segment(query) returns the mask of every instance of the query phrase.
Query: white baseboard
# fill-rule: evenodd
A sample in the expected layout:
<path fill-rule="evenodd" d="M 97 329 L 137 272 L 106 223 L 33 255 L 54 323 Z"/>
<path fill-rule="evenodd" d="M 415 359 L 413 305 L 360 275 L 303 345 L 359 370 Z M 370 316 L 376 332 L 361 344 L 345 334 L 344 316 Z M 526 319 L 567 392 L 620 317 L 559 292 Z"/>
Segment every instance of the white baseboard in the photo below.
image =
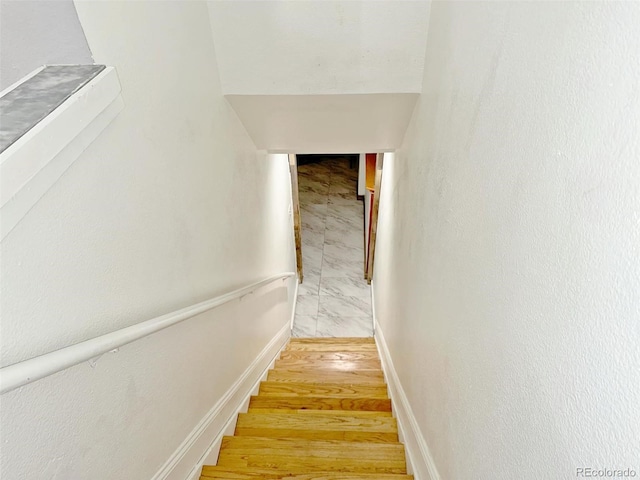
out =
<path fill-rule="evenodd" d="M 394 366 L 382 331 L 376 317 L 374 317 L 376 343 L 382 361 L 382 365 L 393 407 L 394 415 L 396 417 L 401 435 L 401 439 L 404 443 L 407 455 L 408 469 L 414 476 L 415 480 L 441 480 L 429 448 L 419 428 L 418 424 Z"/>
<path fill-rule="evenodd" d="M 202 466 L 206 460 L 216 457 L 222 438 L 226 434 L 232 434 L 238 413 L 246 410 L 251 396 L 259 388 L 259 384 L 273 364 L 278 354 L 285 345 L 290 336 L 290 326 L 287 322 L 225 394 L 211 409 L 192 431 L 168 460 L 152 478 L 152 480 L 190 480 L 199 478 Z"/>

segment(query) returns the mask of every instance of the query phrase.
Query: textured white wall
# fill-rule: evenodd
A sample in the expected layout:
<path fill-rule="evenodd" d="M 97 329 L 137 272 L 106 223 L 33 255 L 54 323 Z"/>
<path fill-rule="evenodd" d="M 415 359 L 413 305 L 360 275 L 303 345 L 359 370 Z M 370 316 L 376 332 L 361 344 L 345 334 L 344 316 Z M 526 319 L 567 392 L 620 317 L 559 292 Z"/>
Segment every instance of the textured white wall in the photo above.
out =
<path fill-rule="evenodd" d="M 96 61 L 117 67 L 126 108 L 2 242 L 2 365 L 6 365 L 105 333 L 178 309 L 272 274 L 295 269 L 287 160 L 259 153 L 221 93 L 206 2 L 78 2 L 76 8 Z M 276 333 L 290 320 L 290 294 L 286 288 L 275 286 L 137 342 L 101 358 L 95 367 L 83 364 L 3 396 L 1 412 L 2 442 L 0 463 L 2 480 L 33 478 L 64 479 L 146 479 L 151 477 Z"/>
<path fill-rule="evenodd" d="M 0 90 L 4 89 L 44 64 L 92 64 L 93 60 L 72 0 L 1 0 L 0 9 Z"/>
<path fill-rule="evenodd" d="M 226 1 L 214 0 L 209 2 L 211 17 L 224 94 L 311 95 L 316 94 L 381 93 L 414 93 L 420 91 L 426 38 L 428 1 L 422 0 L 384 0 L 240 1 Z"/>
<path fill-rule="evenodd" d="M 377 315 L 404 388 L 443 480 L 576 479 L 576 467 L 634 468 L 640 476 L 640 161 L 640 44 L 638 35 L 640 4 L 633 2 L 434 2 L 432 7 L 422 93 L 402 148 L 384 170 L 374 284 Z"/>

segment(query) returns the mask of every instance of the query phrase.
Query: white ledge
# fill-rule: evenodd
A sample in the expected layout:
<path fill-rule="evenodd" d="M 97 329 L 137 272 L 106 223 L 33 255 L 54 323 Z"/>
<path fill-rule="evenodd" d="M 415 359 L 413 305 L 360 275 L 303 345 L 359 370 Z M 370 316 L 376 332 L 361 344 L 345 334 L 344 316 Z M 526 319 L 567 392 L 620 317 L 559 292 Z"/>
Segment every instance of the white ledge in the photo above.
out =
<path fill-rule="evenodd" d="M 108 66 L 99 74 L 0 154 L 0 208 L 1 224 L 0 239 L 4 239 L 26 214 L 63 174 L 89 145 L 117 115 L 125 106 L 120 94 L 121 88 L 115 69 Z"/>

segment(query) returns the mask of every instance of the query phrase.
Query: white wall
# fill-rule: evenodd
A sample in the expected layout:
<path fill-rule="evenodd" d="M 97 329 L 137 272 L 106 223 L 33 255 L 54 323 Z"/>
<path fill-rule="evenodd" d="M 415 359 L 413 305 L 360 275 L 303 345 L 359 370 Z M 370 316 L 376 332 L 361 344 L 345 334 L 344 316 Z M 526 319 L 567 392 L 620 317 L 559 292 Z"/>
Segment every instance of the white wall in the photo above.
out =
<path fill-rule="evenodd" d="M 421 0 L 373 1 L 369 0 L 255 1 L 226 1 L 214 0 L 209 3 L 223 92 L 229 94 L 309 95 L 314 94 L 385 93 L 413 93 L 420 92 L 426 35 L 428 2 Z"/>
<path fill-rule="evenodd" d="M 638 39 L 640 4 L 632 2 L 434 2 L 432 6 L 422 94 L 402 147 L 384 169 L 374 281 L 375 310 L 403 386 L 442 479 L 475 480 L 576 478 L 576 468 L 634 468 L 640 476 L 640 216 L 640 43 Z"/>
<path fill-rule="evenodd" d="M 214 296 L 275 273 L 295 270 L 287 157 L 275 158 L 259 153 L 221 93 L 206 2 L 80 2 L 75 5 L 96 61 L 117 67 L 126 108 L 2 242 L 2 362 L 3 366 L 145 320 Z M 94 367 L 85 363 L 2 396 L 0 476 L 7 480 L 28 478 L 73 479 L 150 479 L 277 332 L 289 322 L 292 294 L 279 284 L 122 348 L 120 352 L 103 356 Z"/>
<path fill-rule="evenodd" d="M 40 66 L 47 64 L 93 64 L 92 57 L 72 0 L 2 0 L 0 6 L 0 90 L 5 89 Z"/>

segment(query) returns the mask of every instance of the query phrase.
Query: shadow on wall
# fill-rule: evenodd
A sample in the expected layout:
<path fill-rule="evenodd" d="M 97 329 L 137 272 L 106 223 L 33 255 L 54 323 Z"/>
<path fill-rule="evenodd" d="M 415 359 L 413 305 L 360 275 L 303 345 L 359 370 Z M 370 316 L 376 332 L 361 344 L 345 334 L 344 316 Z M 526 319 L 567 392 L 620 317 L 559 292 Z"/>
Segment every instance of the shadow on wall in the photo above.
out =
<path fill-rule="evenodd" d="M 349 161 L 349 168 L 356 168 L 358 164 L 359 154 L 300 154 L 296 156 L 298 166 L 321 162 L 321 161 L 340 158 L 347 158 Z"/>

